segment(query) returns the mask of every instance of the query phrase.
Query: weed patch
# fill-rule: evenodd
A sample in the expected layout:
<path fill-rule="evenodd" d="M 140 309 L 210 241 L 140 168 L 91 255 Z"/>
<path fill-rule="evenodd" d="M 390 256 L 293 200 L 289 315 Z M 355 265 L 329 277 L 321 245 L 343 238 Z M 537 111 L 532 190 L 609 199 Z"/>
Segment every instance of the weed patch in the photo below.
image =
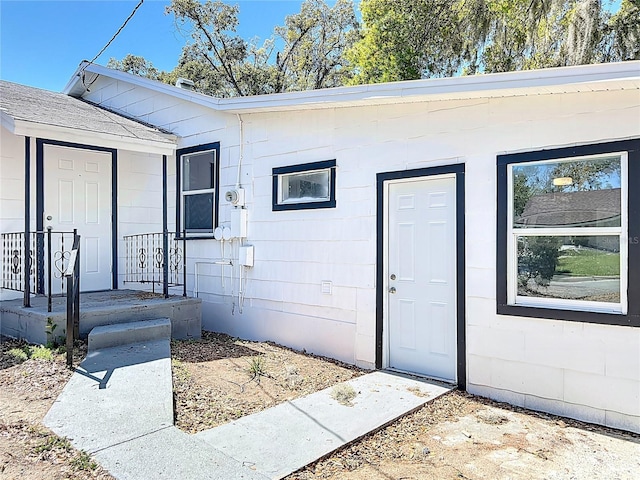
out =
<path fill-rule="evenodd" d="M 357 396 L 357 392 L 355 390 L 351 385 L 347 383 L 342 383 L 344 384 L 339 384 L 333 387 L 331 394 L 331 397 L 335 399 L 339 403 L 345 406 L 353 406 L 352 400 Z"/>
<path fill-rule="evenodd" d="M 21 363 L 27 360 L 28 360 L 29 356 L 27 352 L 24 347 L 22 348 L 14 348 L 8 351 L 7 354 L 19 363 Z"/>

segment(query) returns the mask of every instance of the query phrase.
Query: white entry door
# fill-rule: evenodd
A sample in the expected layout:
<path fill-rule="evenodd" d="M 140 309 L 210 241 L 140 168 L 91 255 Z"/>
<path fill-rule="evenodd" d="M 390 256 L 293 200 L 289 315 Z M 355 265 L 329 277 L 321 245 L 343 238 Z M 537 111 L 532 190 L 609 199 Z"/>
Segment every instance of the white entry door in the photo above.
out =
<path fill-rule="evenodd" d="M 72 231 L 75 227 L 81 237 L 80 252 L 80 286 L 82 291 L 111 289 L 112 238 L 111 221 L 111 153 L 48 145 L 44 146 L 44 223 L 45 229 L 50 225 L 54 231 Z M 62 283 L 59 277 L 59 271 L 54 267 L 53 275 L 58 277 L 53 279 L 52 286 L 53 294 L 62 291 Z M 61 249 L 59 236 L 53 235 L 54 263 L 56 251 Z M 69 248 L 69 237 L 65 237 L 65 249 Z"/>
<path fill-rule="evenodd" d="M 456 302 L 456 240 L 455 217 L 456 213 L 455 176 L 414 179 L 388 184 L 388 227 L 386 284 L 388 368 L 456 382 L 457 345 L 456 332 L 457 321 Z"/>

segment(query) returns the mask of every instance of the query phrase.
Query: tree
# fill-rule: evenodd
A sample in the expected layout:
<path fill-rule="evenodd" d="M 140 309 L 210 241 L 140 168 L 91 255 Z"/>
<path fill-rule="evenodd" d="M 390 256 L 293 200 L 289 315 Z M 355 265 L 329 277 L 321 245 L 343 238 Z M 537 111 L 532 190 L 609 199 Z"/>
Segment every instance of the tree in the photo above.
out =
<path fill-rule="evenodd" d="M 276 36 L 283 41 L 285 48 L 276 56 L 276 67 L 280 75 L 279 90 L 305 90 L 339 86 L 344 84 L 351 76 L 351 68 L 344 52 L 351 48 L 359 38 L 359 27 L 352 0 L 337 0 L 334 6 L 330 8 L 323 0 L 308 0 L 302 4 L 300 13 L 288 16 L 285 20 L 285 25 L 275 29 Z"/>
<path fill-rule="evenodd" d="M 616 188 L 620 187 L 621 166 L 618 158 L 613 157 L 587 161 L 565 162 L 557 164 L 553 169 L 551 176 L 553 178 L 571 178 L 571 183 L 567 185 L 555 186 L 550 182 L 547 188 L 548 191 L 562 191 L 566 192 L 575 191 L 584 191 Z"/>
<path fill-rule="evenodd" d="M 640 60 L 640 0 L 622 0 L 619 11 L 611 17 L 608 23 L 609 29 L 609 33 L 606 39 L 606 45 L 609 47 L 607 61 Z"/>
<path fill-rule="evenodd" d="M 420 78 L 424 76 L 439 76 L 452 75 L 458 69 L 460 53 L 463 47 L 463 36 L 458 32 L 459 25 L 453 14 L 450 0 L 362 0 L 360 6 L 364 27 L 362 39 L 347 53 L 347 58 L 358 67 L 352 84 L 395 81 Z"/>
<path fill-rule="evenodd" d="M 332 8 L 321 0 L 306 0 L 302 5 L 300 13 L 286 17 L 284 26 L 276 28 L 275 34 L 283 46 L 282 52 L 276 52 L 277 40 L 272 37 L 258 46 L 257 40 L 248 42 L 236 34 L 239 8 L 219 1 L 173 0 L 166 12 L 173 14 L 179 28 L 190 35 L 192 41 L 184 48 L 178 64 L 172 76 L 184 76 L 194 81 L 198 91 L 221 97 L 252 95 L 319 88 L 341 85 L 350 75 L 350 70 L 343 52 L 357 40 L 358 25 L 352 1 L 348 0 L 338 0 Z"/>
<path fill-rule="evenodd" d="M 144 57 L 128 54 L 120 61 L 111 57 L 107 64 L 107 68 L 117 69 L 132 74 L 156 80 L 158 80 L 160 76 L 160 72 L 155 68 L 151 62 L 147 61 Z"/>
<path fill-rule="evenodd" d="M 559 256 L 559 249 L 562 243 L 561 238 L 550 236 L 540 236 L 538 237 L 519 237 L 517 245 L 518 269 L 518 282 L 519 290 L 526 292 L 535 291 L 534 285 L 547 287 L 555 274 Z M 533 286 L 530 281 L 534 282 Z"/>
<path fill-rule="evenodd" d="M 173 0 L 166 10 L 174 15 L 177 27 L 191 35 L 192 42 L 184 47 L 177 69 L 178 74 L 187 70 L 198 75 L 193 79 L 198 90 L 215 95 L 224 96 L 240 96 L 267 92 L 263 90 L 256 91 L 251 77 L 247 77 L 249 69 L 241 68 L 252 61 L 259 69 L 267 69 L 264 55 L 250 59 L 251 49 L 245 40 L 236 34 L 238 23 L 238 7 L 229 5 L 219 1 L 208 1 L 202 4 L 197 0 Z M 254 55 L 259 50 L 253 50 Z M 268 90 L 268 85 L 262 88 Z"/>
<path fill-rule="evenodd" d="M 362 0 L 363 25 L 362 38 L 348 54 L 356 69 L 353 83 L 377 82 L 431 77 L 461 73 L 465 74 L 497 72 L 632 59 L 640 57 L 640 0 L 622 0 L 619 11 L 613 15 L 604 6 L 603 0 Z"/>

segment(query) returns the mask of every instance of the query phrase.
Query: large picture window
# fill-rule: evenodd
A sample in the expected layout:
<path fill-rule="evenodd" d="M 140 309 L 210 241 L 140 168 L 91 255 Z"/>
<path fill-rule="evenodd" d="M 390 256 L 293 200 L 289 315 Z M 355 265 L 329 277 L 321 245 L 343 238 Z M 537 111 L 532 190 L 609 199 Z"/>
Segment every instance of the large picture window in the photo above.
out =
<path fill-rule="evenodd" d="M 638 274 L 638 253 L 633 240 L 638 229 L 638 218 L 630 215 L 631 205 L 637 205 L 637 195 L 630 193 L 640 187 L 637 176 L 630 175 L 630 161 L 637 162 L 637 142 L 627 141 L 583 147 L 498 156 L 499 198 L 498 227 L 498 313 L 534 315 L 535 310 L 545 309 L 547 313 L 538 312 L 536 316 L 627 324 L 637 322 L 638 301 L 630 297 L 631 280 Z M 611 319 L 619 315 L 620 321 Z M 562 311 L 573 312 L 567 316 Z"/>
<path fill-rule="evenodd" d="M 177 155 L 178 187 L 178 199 L 177 224 L 189 237 L 206 236 L 211 236 L 217 224 L 217 194 L 219 181 L 218 177 L 219 151 L 219 144 L 216 143 L 178 150 Z"/>
<path fill-rule="evenodd" d="M 510 217 L 508 238 L 509 304 L 581 309 L 595 311 L 626 313 L 626 267 L 627 263 L 626 234 L 626 203 L 627 185 L 626 177 L 627 153 L 622 152 L 610 155 L 513 164 L 509 166 L 508 189 Z"/>

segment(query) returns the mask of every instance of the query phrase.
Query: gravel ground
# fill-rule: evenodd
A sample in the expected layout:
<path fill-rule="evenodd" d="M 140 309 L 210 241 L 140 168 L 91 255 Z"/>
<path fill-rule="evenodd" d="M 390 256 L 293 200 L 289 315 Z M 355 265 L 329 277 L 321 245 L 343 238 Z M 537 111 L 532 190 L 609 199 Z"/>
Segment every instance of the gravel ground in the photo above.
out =
<path fill-rule="evenodd" d="M 532 412 L 453 390 L 411 414 L 290 476 L 286 480 L 334 480 L 547 479 L 603 479 L 636 480 L 640 471 L 640 436 L 558 417 Z M 267 342 L 252 342 L 205 332 L 202 340 L 172 342 L 173 372 L 176 425 L 187 432 L 197 432 L 322 389 L 365 373 L 353 366 L 296 351 Z M 65 356 L 57 352 L 47 359 L 42 349 L 30 349 L 23 343 L 1 339 L 0 346 L 0 478 L 28 480 L 39 479 L 109 479 L 113 478 L 87 456 L 43 427 L 40 422 L 72 373 L 64 367 Z M 84 345 L 78 344 L 74 363 L 79 363 L 86 352 Z M 20 358 L 19 351 L 27 350 L 32 358 Z"/>

